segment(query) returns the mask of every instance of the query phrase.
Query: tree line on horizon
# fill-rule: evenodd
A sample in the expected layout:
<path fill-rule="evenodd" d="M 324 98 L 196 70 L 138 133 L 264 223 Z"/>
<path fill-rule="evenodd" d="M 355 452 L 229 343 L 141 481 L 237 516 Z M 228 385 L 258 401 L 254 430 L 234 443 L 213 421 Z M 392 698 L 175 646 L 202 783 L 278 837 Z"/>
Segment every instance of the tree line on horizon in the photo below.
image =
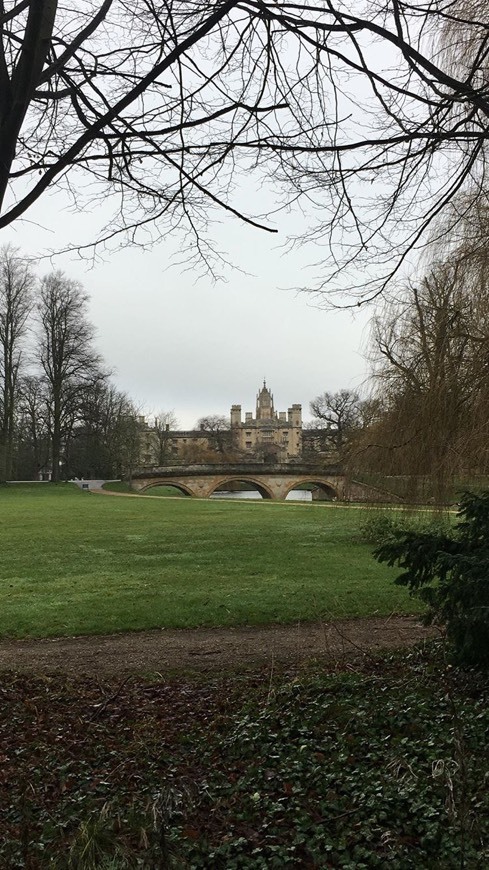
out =
<path fill-rule="evenodd" d="M 70 279 L 62 271 L 54 271 L 40 279 L 36 277 L 28 261 L 11 245 L 0 250 L 0 482 L 12 479 L 34 479 L 48 475 L 55 481 L 69 477 L 122 477 L 137 461 L 139 450 L 139 427 L 136 407 L 126 394 L 118 390 L 111 381 L 110 373 L 94 344 L 94 331 L 87 317 L 88 298 L 79 283 Z"/>

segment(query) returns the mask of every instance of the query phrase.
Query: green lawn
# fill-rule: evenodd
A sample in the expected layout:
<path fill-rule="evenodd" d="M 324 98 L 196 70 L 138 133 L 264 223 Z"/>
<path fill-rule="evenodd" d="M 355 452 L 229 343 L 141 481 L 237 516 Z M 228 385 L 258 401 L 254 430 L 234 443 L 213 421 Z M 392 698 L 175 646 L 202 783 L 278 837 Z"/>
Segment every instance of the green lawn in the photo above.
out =
<path fill-rule="evenodd" d="M 359 541 L 358 527 L 365 512 L 338 506 L 280 504 L 268 502 L 224 502 L 177 499 L 111 497 L 87 493 L 71 485 L 21 485 L 0 488 L 0 635 L 18 637 L 84 634 L 166 627 L 184 627 L 275 623 L 416 611 L 417 606 L 402 589 L 391 584 L 396 572 L 373 561 L 369 547 Z"/>

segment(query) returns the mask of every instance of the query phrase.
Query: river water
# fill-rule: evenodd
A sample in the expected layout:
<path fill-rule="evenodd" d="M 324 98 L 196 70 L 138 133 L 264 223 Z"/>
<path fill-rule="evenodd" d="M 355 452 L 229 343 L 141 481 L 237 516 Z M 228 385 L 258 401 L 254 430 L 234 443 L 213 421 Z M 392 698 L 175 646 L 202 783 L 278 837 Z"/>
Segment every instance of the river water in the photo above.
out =
<path fill-rule="evenodd" d="M 262 500 L 261 494 L 255 490 L 244 490 L 246 491 L 234 492 L 226 492 L 222 491 L 213 493 L 209 498 L 216 499 L 247 499 Z M 311 491 L 303 490 L 293 490 L 287 494 L 286 500 L 303 501 L 312 501 L 312 495 Z"/>

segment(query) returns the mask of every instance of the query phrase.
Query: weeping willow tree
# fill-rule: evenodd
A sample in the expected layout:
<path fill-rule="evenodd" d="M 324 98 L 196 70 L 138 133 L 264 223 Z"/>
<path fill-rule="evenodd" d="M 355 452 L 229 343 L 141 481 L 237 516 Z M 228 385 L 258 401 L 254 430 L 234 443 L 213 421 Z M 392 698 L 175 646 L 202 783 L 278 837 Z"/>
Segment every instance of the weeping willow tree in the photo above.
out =
<path fill-rule="evenodd" d="M 466 478 L 489 473 L 489 288 L 486 278 L 487 246 L 481 235 L 468 241 L 465 235 L 452 248 L 450 260 L 436 263 L 418 283 L 408 283 L 385 302 L 373 321 L 371 343 L 374 388 L 384 410 L 364 441 L 365 463 L 371 468 L 395 475 L 406 475 L 412 482 L 411 495 L 416 496 L 416 482 L 426 481 L 437 503 L 445 501 L 456 477 Z"/>

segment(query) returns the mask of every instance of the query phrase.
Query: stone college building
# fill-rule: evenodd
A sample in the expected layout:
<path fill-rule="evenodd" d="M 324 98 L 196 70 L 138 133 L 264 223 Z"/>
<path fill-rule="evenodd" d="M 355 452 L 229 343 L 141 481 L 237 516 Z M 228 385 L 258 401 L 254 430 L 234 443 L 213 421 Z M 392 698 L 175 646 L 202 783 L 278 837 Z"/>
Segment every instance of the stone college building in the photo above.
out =
<path fill-rule="evenodd" d="M 301 404 L 294 404 L 285 411 L 275 411 L 273 395 L 264 381 L 256 397 L 255 413 L 246 410 L 243 421 L 241 405 L 232 405 L 228 426 L 211 431 L 204 428 L 189 431 L 169 430 L 162 431 L 148 425 L 144 427 L 141 443 L 141 466 L 159 466 L 176 462 L 192 464 L 237 461 L 288 463 L 299 460 L 312 451 L 317 454 L 319 446 L 314 442 L 317 434 L 314 430 L 303 430 Z"/>

